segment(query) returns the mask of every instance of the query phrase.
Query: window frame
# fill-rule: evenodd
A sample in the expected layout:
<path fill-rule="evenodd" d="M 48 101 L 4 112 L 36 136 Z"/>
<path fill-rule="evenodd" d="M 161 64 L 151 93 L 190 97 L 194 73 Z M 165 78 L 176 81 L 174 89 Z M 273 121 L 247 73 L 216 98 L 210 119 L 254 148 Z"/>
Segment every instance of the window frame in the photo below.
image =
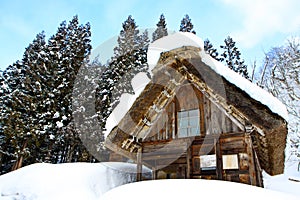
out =
<path fill-rule="evenodd" d="M 184 138 L 188 137 L 201 136 L 201 114 L 201 110 L 198 108 L 194 109 L 184 110 L 177 111 L 177 132 L 178 138 Z M 186 134 L 183 135 L 181 131 L 184 131 L 182 130 L 186 130 Z M 184 125 L 185 126 L 182 126 L 182 122 L 185 121 L 186 121 Z M 193 129 L 196 129 L 195 134 L 193 130 Z M 192 113 L 196 111 L 198 112 L 196 113 Z"/>

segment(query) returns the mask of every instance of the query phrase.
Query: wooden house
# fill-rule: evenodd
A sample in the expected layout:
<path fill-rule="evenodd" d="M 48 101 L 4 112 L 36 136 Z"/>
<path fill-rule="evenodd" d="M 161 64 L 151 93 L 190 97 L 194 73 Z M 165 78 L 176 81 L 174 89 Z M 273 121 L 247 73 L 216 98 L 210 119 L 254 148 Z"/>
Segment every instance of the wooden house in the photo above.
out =
<path fill-rule="evenodd" d="M 238 182 L 259 186 L 263 186 L 262 175 L 262 169 L 272 175 L 283 173 L 285 156 L 284 155 L 287 132 L 287 122 L 283 117 L 253 97 L 215 70 L 211 61 L 205 61 L 206 55 L 201 47 L 186 46 L 162 53 L 157 64 L 152 71 L 153 75 L 151 80 L 116 127 L 108 134 L 105 144 L 112 152 L 111 161 L 119 155 L 137 162 L 138 178 L 141 180 L 142 164 L 153 170 L 152 179 L 180 178 L 197 178 L 223 180 Z M 257 88 L 257 92 L 264 92 L 258 86 L 252 86 Z M 255 85 L 245 80 L 249 86 Z M 229 70 L 225 66 L 223 70 Z M 271 95 L 264 91 L 267 95 Z"/>

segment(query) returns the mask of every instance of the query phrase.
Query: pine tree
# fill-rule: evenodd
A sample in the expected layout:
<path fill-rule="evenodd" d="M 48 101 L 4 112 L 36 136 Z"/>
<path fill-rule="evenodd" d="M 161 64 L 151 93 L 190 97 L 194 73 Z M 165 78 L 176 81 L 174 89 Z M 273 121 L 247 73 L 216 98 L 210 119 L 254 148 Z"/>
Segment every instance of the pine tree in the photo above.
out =
<path fill-rule="evenodd" d="M 80 67 L 84 65 L 91 49 L 90 42 L 90 28 L 89 24 L 84 25 L 79 25 L 77 16 L 67 25 L 64 21 L 60 26 L 57 33 L 49 39 L 47 44 L 44 33 L 38 34 L 36 38 L 26 49 L 22 60 L 17 62 L 10 66 L 4 71 L 1 80 L 0 91 L 4 95 L 0 98 L 1 107 L 0 132 L 5 141 L 11 141 L 11 144 L 5 145 L 5 149 L 0 149 L 8 157 L 15 162 L 5 163 L 11 168 L 16 169 L 24 165 L 36 162 L 43 162 L 47 161 L 55 163 L 60 162 L 69 162 L 78 160 L 86 151 L 75 128 L 72 116 L 72 92 L 76 75 Z M 5 172 L 1 169 L 1 173 Z"/>
<path fill-rule="evenodd" d="M 205 52 L 211 56 L 213 58 L 217 60 L 220 60 L 220 58 L 218 58 L 219 54 L 218 55 L 217 49 L 215 49 L 211 43 L 207 38 L 204 42 L 204 48 Z"/>
<path fill-rule="evenodd" d="M 245 78 L 249 80 L 249 76 L 248 74 L 247 67 L 245 64 L 243 59 L 240 58 L 241 54 L 237 47 L 236 48 L 235 43 L 233 40 L 229 35 L 224 41 L 225 45 L 220 45 L 221 49 L 224 49 L 224 51 L 221 55 L 220 61 L 225 61 L 227 66 L 232 70 L 240 74 Z"/>
<path fill-rule="evenodd" d="M 159 21 L 156 25 L 157 27 L 155 31 L 153 32 L 152 37 L 152 42 L 154 42 L 156 40 L 168 35 L 168 32 L 166 26 L 165 18 L 163 14 L 162 13 L 159 19 Z"/>
<path fill-rule="evenodd" d="M 97 98 L 100 102 L 97 107 L 98 115 L 100 119 L 101 125 L 104 131 L 106 120 L 115 107 L 118 105 L 120 97 L 124 93 L 134 94 L 134 91 L 131 85 L 132 78 L 137 74 L 141 72 L 145 73 L 150 77 L 148 70 L 147 57 L 147 51 L 149 43 L 148 33 L 147 30 L 140 35 L 136 24 L 133 18 L 130 15 L 127 20 L 122 24 L 123 29 L 120 32 L 118 39 L 118 46 L 114 48 L 114 56 L 108 66 L 101 75 L 101 80 L 102 80 L 99 84 L 97 95 Z"/>
<path fill-rule="evenodd" d="M 94 61 L 80 68 L 80 71 L 78 72 L 76 81 L 74 86 L 73 95 L 73 116 L 79 132 L 85 134 L 81 134 L 81 139 L 83 143 L 88 149 L 91 154 L 99 161 L 108 161 L 108 153 L 105 148 L 104 143 L 104 133 L 101 124 L 103 124 L 102 118 L 103 114 L 100 110 L 98 115 L 97 113 L 97 109 L 102 102 L 96 95 L 99 90 L 98 86 L 99 86 L 102 81 L 105 81 L 101 75 L 106 66 L 102 65 L 96 58 Z"/>
<path fill-rule="evenodd" d="M 138 38 L 139 32 L 138 27 L 135 22 L 131 15 L 130 15 L 125 21 L 122 25 L 122 29 L 118 38 L 118 46 L 114 48 L 114 57 L 119 57 L 131 52 L 131 51 L 136 50 L 140 47 L 138 46 L 139 42 L 139 36 Z"/>
<path fill-rule="evenodd" d="M 197 33 L 193 30 L 194 25 L 193 27 L 193 25 L 191 21 L 191 20 L 187 14 L 186 14 L 182 20 L 181 21 L 180 27 L 179 31 L 184 32 L 191 32 L 195 34 Z"/>
<path fill-rule="evenodd" d="M 44 135 L 39 132 L 40 127 L 39 118 L 37 118 L 38 112 L 39 112 L 37 104 L 41 93 L 40 82 L 40 75 L 38 72 L 37 67 L 45 57 L 45 37 L 44 33 L 42 33 L 37 35 L 37 36 L 33 43 L 26 48 L 22 61 L 18 61 L 6 69 L 3 73 L 6 78 L 5 83 L 9 89 L 9 92 L 4 95 L 2 99 L 2 110 L 1 123 L 5 124 L 3 127 L 3 134 L 8 138 L 13 141 L 9 148 L 11 152 L 9 153 L 13 156 L 12 160 L 15 160 L 14 165 L 11 169 L 18 169 L 23 163 L 28 163 L 34 153 L 29 151 L 35 152 L 39 147 L 39 139 Z M 31 64 L 28 64 L 28 60 L 32 60 Z M 37 162 L 34 158 L 32 161 Z"/>

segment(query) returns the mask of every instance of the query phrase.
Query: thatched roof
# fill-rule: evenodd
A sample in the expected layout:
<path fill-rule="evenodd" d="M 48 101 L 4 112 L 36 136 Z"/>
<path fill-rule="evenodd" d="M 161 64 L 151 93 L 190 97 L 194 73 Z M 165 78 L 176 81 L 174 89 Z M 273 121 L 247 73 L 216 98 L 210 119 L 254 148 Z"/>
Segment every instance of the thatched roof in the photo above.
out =
<path fill-rule="evenodd" d="M 287 124 L 284 118 L 270 109 L 270 108 L 254 98 L 234 84 L 233 84 L 224 77 L 214 71 L 211 66 L 205 63 L 201 57 L 202 49 L 194 47 L 183 47 L 163 53 L 162 53 L 158 63 L 153 70 L 153 77 L 127 113 L 117 126 L 109 134 L 106 140 L 106 146 L 112 150 L 130 158 L 135 160 L 135 154 L 122 148 L 123 142 L 127 139 L 133 136 L 138 141 L 146 137 L 152 122 L 159 118 L 159 114 L 153 111 L 153 105 L 165 106 L 176 93 L 176 87 L 187 79 L 208 98 L 217 104 L 220 109 L 229 117 L 242 127 L 246 131 L 253 130 L 253 136 L 257 141 L 257 153 L 263 169 L 272 175 L 282 173 L 284 168 L 284 152 L 286 144 L 287 128 Z"/>

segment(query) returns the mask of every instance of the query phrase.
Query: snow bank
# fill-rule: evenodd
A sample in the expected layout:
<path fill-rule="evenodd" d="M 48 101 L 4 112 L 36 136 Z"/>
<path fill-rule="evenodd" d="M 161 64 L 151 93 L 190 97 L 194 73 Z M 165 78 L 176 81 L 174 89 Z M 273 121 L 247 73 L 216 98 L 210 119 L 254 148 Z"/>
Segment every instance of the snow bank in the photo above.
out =
<path fill-rule="evenodd" d="M 76 200 L 89 199 L 87 200 L 99 199 L 104 193 L 113 188 L 136 180 L 136 164 L 120 163 L 106 162 L 108 163 L 79 163 L 57 164 L 35 164 L 25 167 L 13 172 L 0 176 L 0 200 L 11 200 L 15 199 L 34 200 L 36 199 L 41 200 L 62 200 L 69 199 Z M 144 169 L 144 171 L 149 171 L 148 169 Z"/>
<path fill-rule="evenodd" d="M 264 173 L 264 182 L 266 189 L 231 182 L 208 180 L 193 179 L 185 180 L 171 180 L 147 181 L 137 183 L 133 183 L 136 179 L 136 164 L 113 162 L 107 162 L 105 163 L 85 163 L 53 164 L 35 164 L 25 167 L 13 172 L 0 176 L 0 200 L 63 200 L 67 199 L 78 200 L 86 199 L 91 200 L 107 199 L 111 200 L 116 199 L 130 199 L 140 199 L 142 194 L 144 199 L 168 199 L 172 198 L 177 199 L 191 197 L 207 196 L 213 199 L 228 199 L 232 200 L 237 199 L 270 199 L 274 200 L 285 199 L 300 199 L 300 183 L 288 180 L 291 176 L 296 179 L 300 179 L 300 175 L 297 169 L 297 162 L 287 168 L 284 175 L 274 176 L 272 177 Z M 150 173 L 150 169 L 144 168 L 143 171 Z M 216 187 L 219 191 L 216 193 Z M 292 194 L 298 197 L 291 196 Z"/>
<path fill-rule="evenodd" d="M 285 165 L 285 173 L 280 175 L 272 176 L 271 176 L 264 172 L 263 173 L 264 187 L 271 190 L 283 192 L 291 194 L 299 196 L 298 197 L 299 200 L 300 198 L 300 182 L 296 182 L 296 181 L 300 181 L 300 173 L 297 168 L 298 168 L 298 164 L 297 160 L 292 162 L 286 162 Z"/>
<path fill-rule="evenodd" d="M 136 200 L 141 199 L 145 200 L 164 199 L 181 199 L 192 198 L 199 199 L 202 197 L 213 199 L 232 200 L 239 200 L 241 199 L 246 200 L 261 199 L 284 200 L 295 200 L 300 198 L 298 197 L 287 194 L 252 186 L 248 185 L 224 181 L 209 180 L 193 179 L 170 179 L 168 180 L 162 180 L 148 181 L 133 183 L 121 186 L 113 189 L 104 194 L 102 199 L 107 200 L 112 200 L 127 199 Z"/>

